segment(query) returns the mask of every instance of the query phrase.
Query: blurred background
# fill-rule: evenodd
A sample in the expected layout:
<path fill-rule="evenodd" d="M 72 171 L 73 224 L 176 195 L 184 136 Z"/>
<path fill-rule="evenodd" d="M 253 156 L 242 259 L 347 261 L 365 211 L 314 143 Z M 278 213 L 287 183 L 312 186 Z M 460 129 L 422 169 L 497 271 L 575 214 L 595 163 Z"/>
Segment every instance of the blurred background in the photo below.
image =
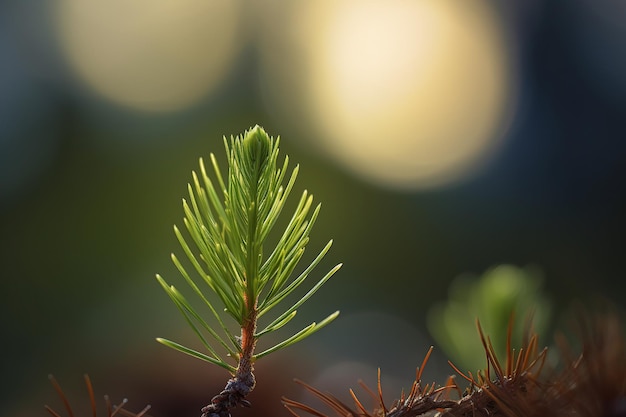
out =
<path fill-rule="evenodd" d="M 624 307 L 623 241 L 626 230 L 626 4 L 607 0 L 540 1 L 438 0 L 321 0 L 313 2 L 213 0 L 83 2 L 76 0 L 44 2 L 6 1 L 0 5 L 0 363 L 0 416 L 47 416 L 42 404 L 63 409 L 46 376 L 53 372 L 78 410 L 88 404 L 82 373 L 89 372 L 99 400 L 107 392 L 115 403 L 128 396 L 133 412 L 150 403 L 155 417 L 194 415 L 226 384 L 226 372 L 158 345 L 153 338 L 165 337 L 197 347 L 197 341 L 154 278 L 156 272 L 182 287 L 168 254 L 179 251 L 171 226 L 182 221 L 181 201 L 199 158 L 214 153 L 225 167 L 222 137 L 240 134 L 257 123 L 281 140 L 281 151 L 301 167 L 294 198 L 306 188 L 324 205 L 310 244 L 310 260 L 331 237 L 336 242 L 317 276 L 341 261 L 345 266 L 298 314 L 301 327 L 336 310 L 343 312 L 335 323 L 301 343 L 259 361 L 252 410 L 236 410 L 237 415 L 288 415 L 279 402 L 280 395 L 306 399 L 294 376 L 346 399 L 359 378 L 373 387 L 380 366 L 388 404 L 409 386 L 428 347 L 436 346 L 425 379 L 441 382 L 453 371 L 444 362 L 449 358 L 472 372 L 484 366 L 483 359 L 463 358 L 464 346 L 478 341 L 473 320 L 478 315 L 500 333 L 512 309 L 534 311 L 546 346 L 553 342 L 549 330 L 560 326 L 574 299 L 586 304 L 598 296 Z"/>

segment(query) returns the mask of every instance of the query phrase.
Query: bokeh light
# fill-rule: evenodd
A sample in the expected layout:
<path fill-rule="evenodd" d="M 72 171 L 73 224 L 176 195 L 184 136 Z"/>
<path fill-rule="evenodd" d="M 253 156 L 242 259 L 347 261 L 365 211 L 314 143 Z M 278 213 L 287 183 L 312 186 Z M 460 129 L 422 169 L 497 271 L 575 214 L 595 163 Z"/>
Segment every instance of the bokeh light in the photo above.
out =
<path fill-rule="evenodd" d="M 175 111 L 190 106 L 214 91 L 228 74 L 240 48 L 242 35 L 241 24 L 241 5 L 240 1 L 220 0 L 205 2 L 186 0 L 173 2 L 141 0 L 130 3 L 118 0 L 94 3 L 77 0 L 63 0 L 58 2 L 56 13 L 59 39 L 70 65 L 88 86 L 106 99 L 130 108 L 147 111 Z"/>
<path fill-rule="evenodd" d="M 278 108 L 278 115 L 284 119 L 296 119 L 313 127 L 322 149 L 351 171 L 373 182 L 392 187 L 413 189 L 437 186 L 458 179 L 477 167 L 493 152 L 501 137 L 514 101 L 510 56 L 506 52 L 505 36 L 494 13 L 483 0 L 461 2 L 449 1 L 431 2 L 395 0 L 386 2 L 370 1 L 329 1 L 307 2 L 292 10 L 291 25 L 286 33 L 268 31 L 269 36 L 282 36 L 291 41 L 278 43 L 283 50 L 276 52 L 275 38 L 261 52 L 270 56 L 264 60 L 264 89 L 269 104 Z"/>

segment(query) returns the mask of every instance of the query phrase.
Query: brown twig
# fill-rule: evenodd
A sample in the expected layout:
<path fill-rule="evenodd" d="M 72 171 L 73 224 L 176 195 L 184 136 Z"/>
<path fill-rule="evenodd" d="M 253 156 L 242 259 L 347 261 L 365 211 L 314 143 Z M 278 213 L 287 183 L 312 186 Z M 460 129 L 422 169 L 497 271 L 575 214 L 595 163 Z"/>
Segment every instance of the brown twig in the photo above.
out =
<path fill-rule="evenodd" d="M 377 407 L 372 412 L 367 412 L 351 390 L 357 411 L 341 403 L 333 395 L 323 392 L 297 381 L 334 410 L 339 417 L 413 417 L 435 413 L 440 417 L 542 417 L 546 416 L 611 417 L 626 416 L 626 341 L 622 323 L 616 314 L 583 315 L 578 319 L 579 341 L 582 345 L 581 355 L 573 355 L 570 344 L 561 336 L 560 345 L 564 368 L 559 372 L 542 372 L 547 355 L 547 348 L 539 350 L 537 335 L 528 329 L 522 347 L 517 351 L 511 347 L 511 320 L 506 340 L 507 352 L 506 362 L 502 363 L 497 359 L 491 342 L 478 325 L 479 334 L 486 354 L 487 368 L 474 375 L 468 371 L 466 375 L 450 362 L 451 367 L 470 385 L 463 395 L 451 379 L 442 387 L 434 389 L 434 385 L 421 387 L 421 372 L 428 358 L 429 352 L 417 373 L 412 389 L 407 397 L 403 396 L 388 410 L 383 403 L 379 376 L 379 397 Z M 294 416 L 301 417 L 305 413 L 318 417 L 328 417 L 326 414 L 299 402 L 283 398 L 284 405 Z M 450 400 L 446 395 L 456 389 L 459 394 L 459 400 Z"/>
<path fill-rule="evenodd" d="M 118 406 L 112 406 L 108 396 L 104 395 L 107 412 L 107 417 L 113 417 L 117 414 L 129 417 L 150 417 L 146 414 L 150 408 L 150 405 L 146 406 L 143 410 L 136 414 L 123 409 L 128 400 L 124 399 Z M 62 389 L 60 385 L 54 377 L 50 374 L 49 378 L 54 388 L 57 392 L 63 403 L 69 417 L 75 417 L 69 401 Z M 95 396 L 92 383 L 88 375 L 84 374 L 84 378 L 87 389 L 93 417 L 96 417 L 96 405 Z M 47 405 L 45 405 L 45 409 L 54 417 L 60 417 L 62 416 Z"/>
<path fill-rule="evenodd" d="M 253 372 L 253 355 L 256 344 L 257 306 L 254 304 L 249 306 L 250 315 L 242 327 L 241 332 L 241 351 L 238 366 L 235 374 L 233 378 L 229 379 L 223 391 L 219 394 L 213 397 L 210 404 L 202 408 L 202 417 L 230 417 L 229 410 L 239 405 L 248 407 L 252 404 L 244 398 L 254 389 L 256 382 Z"/>

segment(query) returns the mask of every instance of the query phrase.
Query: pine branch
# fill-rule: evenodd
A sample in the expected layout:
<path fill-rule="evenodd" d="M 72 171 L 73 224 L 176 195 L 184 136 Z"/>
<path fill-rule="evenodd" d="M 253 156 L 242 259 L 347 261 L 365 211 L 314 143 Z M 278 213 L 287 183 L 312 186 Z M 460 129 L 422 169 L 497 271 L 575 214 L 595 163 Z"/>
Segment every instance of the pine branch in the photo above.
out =
<path fill-rule="evenodd" d="M 320 211 L 320 205 L 313 207 L 313 196 L 304 191 L 296 208 L 274 248 L 266 253 L 264 246 L 281 213 L 294 185 L 299 169 L 297 165 L 287 176 L 289 160 L 286 156 L 282 164 L 278 165 L 279 139 L 270 138 L 262 128 L 256 126 L 243 135 L 224 141 L 228 162 L 228 176 L 225 182 L 214 154 L 210 156 L 215 182 L 211 180 L 201 158 L 199 174 L 192 172 L 193 183 L 188 185 L 189 199 L 183 200 L 184 222 L 187 236 L 176 226 L 174 230 L 183 250 L 199 280 L 191 275 L 174 254 L 172 260 L 187 284 L 219 324 L 219 328 L 215 330 L 181 293 L 157 274 L 157 279 L 209 353 L 202 353 L 169 340 L 157 338 L 160 343 L 184 353 L 224 368 L 232 374 L 225 387 L 202 411 L 204 417 L 227 417 L 231 408 L 250 403 L 244 398 L 255 388 L 254 361 L 305 338 L 335 319 L 339 312 L 333 313 L 319 323 L 313 323 L 261 352 L 256 352 L 257 341 L 265 335 L 281 328 L 293 319 L 299 307 L 321 288 L 342 265 L 335 266 L 315 284 L 300 299 L 278 314 L 259 331 L 257 327 L 259 318 L 272 311 L 301 286 L 331 248 L 331 240 L 305 269 L 293 279 L 294 273 L 305 252 L 311 231 Z M 237 323 L 241 334 L 236 335 L 230 331 L 220 311 L 206 294 L 210 292 L 214 293 L 223 306 L 223 310 Z M 229 363 L 233 358 L 237 364 Z M 219 349 L 212 342 L 217 342 Z"/>

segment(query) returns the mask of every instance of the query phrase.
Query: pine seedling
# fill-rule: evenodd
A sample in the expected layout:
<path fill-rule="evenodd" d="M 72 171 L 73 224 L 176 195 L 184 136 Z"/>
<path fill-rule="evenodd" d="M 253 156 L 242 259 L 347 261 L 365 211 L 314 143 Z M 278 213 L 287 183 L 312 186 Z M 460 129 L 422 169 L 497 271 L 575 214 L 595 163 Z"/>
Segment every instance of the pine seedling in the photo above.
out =
<path fill-rule="evenodd" d="M 158 337 L 158 342 L 184 353 L 226 369 L 232 375 L 223 391 L 212 399 L 210 404 L 202 408 L 202 417 L 228 417 L 232 407 L 251 405 L 245 398 L 255 386 L 253 367 L 256 360 L 305 338 L 335 319 L 338 311 L 318 323 L 313 323 L 278 343 L 257 353 L 255 348 L 260 338 L 281 328 L 293 319 L 299 307 L 313 295 L 342 265 L 335 266 L 293 304 L 289 304 L 260 327 L 259 320 L 285 303 L 287 297 L 300 287 L 331 248 L 332 239 L 298 276 L 292 276 L 304 253 L 311 230 L 320 212 L 320 204 L 313 208 L 313 196 L 304 190 L 294 212 L 274 247 L 268 251 L 265 244 L 280 215 L 298 174 L 298 165 L 287 178 L 289 159 L 285 157 L 282 165 L 278 165 L 279 139 L 270 138 L 261 127 L 256 126 L 241 136 L 224 140 L 228 163 L 228 177 L 224 180 L 215 156 L 211 153 L 211 164 L 215 180 L 211 180 L 201 158 L 199 175 L 193 171 L 193 181 L 188 186 L 189 200 L 183 200 L 184 225 L 189 237 L 185 237 L 179 228 L 173 228 L 187 258 L 195 271 L 195 279 L 174 253 L 171 258 L 186 282 L 214 319 L 215 327 L 209 324 L 202 313 L 187 300 L 184 295 L 157 274 L 157 279 L 198 337 L 208 353 L 203 353 L 169 340 Z M 240 330 L 239 336 L 232 332 L 227 325 L 227 315 L 236 322 Z M 215 305 L 208 295 L 213 292 L 223 306 Z"/>

